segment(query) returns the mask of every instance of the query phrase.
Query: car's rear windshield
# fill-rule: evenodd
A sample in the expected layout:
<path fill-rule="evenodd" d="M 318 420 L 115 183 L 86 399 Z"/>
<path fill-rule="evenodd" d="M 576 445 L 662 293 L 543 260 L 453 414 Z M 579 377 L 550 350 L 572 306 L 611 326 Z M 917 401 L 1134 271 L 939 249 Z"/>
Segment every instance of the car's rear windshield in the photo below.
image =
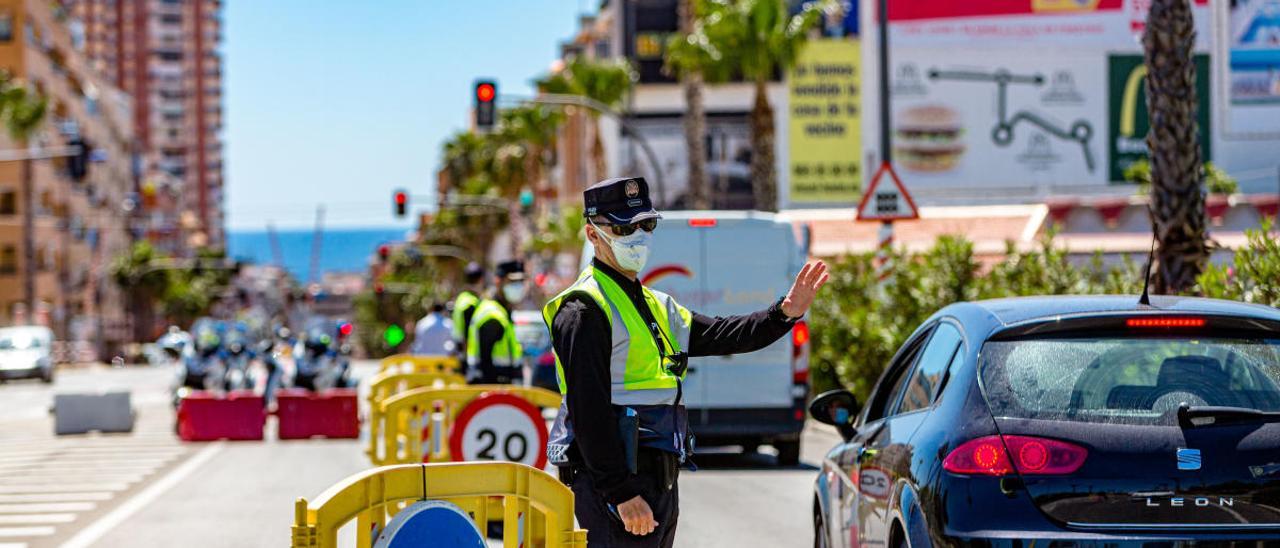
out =
<path fill-rule="evenodd" d="M 1182 338 L 1061 338 L 986 342 L 982 350 L 981 371 L 984 393 L 994 416 L 1005 417 L 1131 424 L 1176 425 L 1176 410 L 1183 401 L 1193 406 L 1228 406 L 1280 412 L 1280 339 L 1186 337 Z"/>

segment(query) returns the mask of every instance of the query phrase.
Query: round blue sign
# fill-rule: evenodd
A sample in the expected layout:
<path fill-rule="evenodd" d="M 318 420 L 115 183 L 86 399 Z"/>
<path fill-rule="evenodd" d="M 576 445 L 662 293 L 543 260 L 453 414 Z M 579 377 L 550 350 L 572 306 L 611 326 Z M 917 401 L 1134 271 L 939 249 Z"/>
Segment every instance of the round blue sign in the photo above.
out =
<path fill-rule="evenodd" d="M 397 514 L 381 533 L 373 544 L 374 548 L 403 548 L 427 546 L 443 548 L 487 548 L 485 538 L 467 513 L 454 504 L 444 501 L 429 500 L 414 503 Z"/>

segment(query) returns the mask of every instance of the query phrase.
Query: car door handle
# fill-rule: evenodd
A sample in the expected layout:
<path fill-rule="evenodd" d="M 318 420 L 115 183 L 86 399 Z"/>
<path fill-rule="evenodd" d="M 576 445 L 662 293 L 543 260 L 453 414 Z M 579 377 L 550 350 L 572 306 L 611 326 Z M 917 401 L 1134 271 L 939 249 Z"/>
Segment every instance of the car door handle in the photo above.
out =
<path fill-rule="evenodd" d="M 697 368 L 693 366 L 688 366 L 686 370 L 686 374 L 692 374 L 697 372 Z"/>

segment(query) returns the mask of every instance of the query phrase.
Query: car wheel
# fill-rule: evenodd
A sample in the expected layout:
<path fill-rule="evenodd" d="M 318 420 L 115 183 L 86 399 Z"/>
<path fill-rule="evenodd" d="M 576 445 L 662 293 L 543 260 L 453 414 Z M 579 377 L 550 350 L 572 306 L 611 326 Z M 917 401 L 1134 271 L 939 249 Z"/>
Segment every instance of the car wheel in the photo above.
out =
<path fill-rule="evenodd" d="M 54 370 L 52 366 L 44 370 L 40 378 L 43 383 L 48 384 L 53 383 L 54 379 Z"/>
<path fill-rule="evenodd" d="M 815 501 L 813 516 L 814 544 L 814 548 L 827 548 L 829 536 L 820 510 Z"/>
<path fill-rule="evenodd" d="M 798 441 L 776 442 L 772 445 L 778 450 L 777 462 L 779 466 L 795 466 L 799 464 L 800 448 L 800 442 Z"/>

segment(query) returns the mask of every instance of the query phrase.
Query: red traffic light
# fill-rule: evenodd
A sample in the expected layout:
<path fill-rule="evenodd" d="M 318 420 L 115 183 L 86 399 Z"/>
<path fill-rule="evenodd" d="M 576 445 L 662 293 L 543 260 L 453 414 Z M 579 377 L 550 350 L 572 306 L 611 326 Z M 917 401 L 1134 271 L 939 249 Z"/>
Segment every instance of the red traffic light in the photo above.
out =
<path fill-rule="evenodd" d="M 495 87 L 490 83 L 481 83 L 476 86 L 476 96 L 478 101 L 483 102 L 489 102 L 493 101 L 496 95 Z"/>
<path fill-rule="evenodd" d="M 390 247 L 385 244 L 381 244 L 377 249 L 377 253 L 380 259 L 384 261 L 389 257 L 390 251 Z"/>
<path fill-rule="evenodd" d="M 393 193 L 394 213 L 396 217 L 404 217 L 407 212 L 407 205 L 409 198 L 408 193 L 402 190 L 398 190 Z"/>
<path fill-rule="evenodd" d="M 353 325 L 349 322 L 345 322 L 339 326 L 339 334 L 343 337 L 349 336 L 353 330 Z"/>

